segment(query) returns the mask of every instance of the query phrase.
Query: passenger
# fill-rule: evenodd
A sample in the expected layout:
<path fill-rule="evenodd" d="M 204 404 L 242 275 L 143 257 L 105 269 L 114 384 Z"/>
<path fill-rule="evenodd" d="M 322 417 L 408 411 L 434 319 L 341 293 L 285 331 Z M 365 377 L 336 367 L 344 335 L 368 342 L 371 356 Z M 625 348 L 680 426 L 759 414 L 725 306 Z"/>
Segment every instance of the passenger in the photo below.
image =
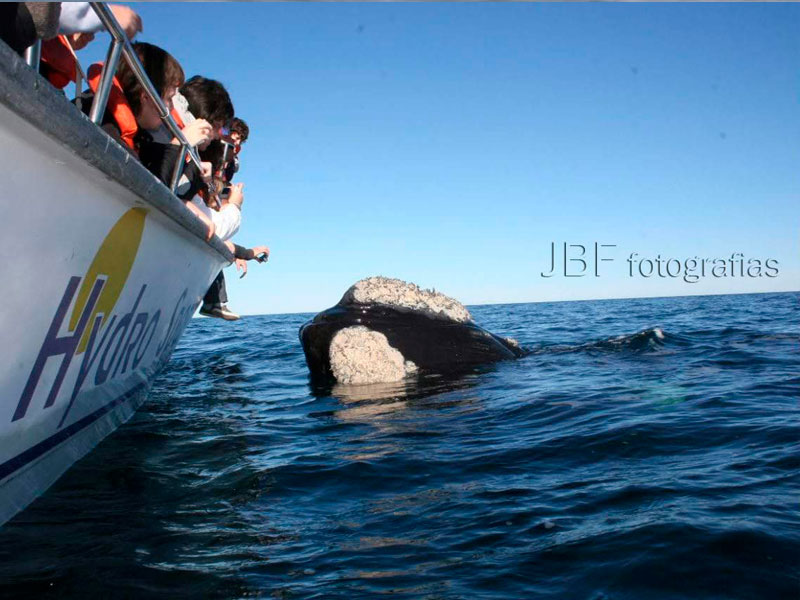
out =
<path fill-rule="evenodd" d="M 141 161 L 143 165 L 161 180 L 165 185 L 169 185 L 180 151 L 178 142 L 165 132 L 158 107 L 149 97 L 124 58 L 120 63 L 116 72 L 101 125 L 104 130 Z M 140 42 L 132 45 L 145 71 L 167 108 L 171 107 L 172 97 L 184 81 L 184 73 L 178 61 L 164 50 L 154 45 Z M 80 108 L 88 115 L 102 72 L 102 65 L 98 63 L 91 66 L 88 71 L 88 82 L 91 88 L 80 96 Z M 203 120 L 198 120 L 183 130 L 184 136 L 191 145 L 202 145 L 211 139 L 211 126 Z M 202 175 L 191 161 L 183 169 L 189 183 L 186 195 L 191 198 L 203 185 Z M 189 205 L 189 209 L 209 228 L 206 236 L 210 239 L 214 232 L 213 222 L 200 212 Z"/>
<path fill-rule="evenodd" d="M 229 139 L 232 145 L 233 151 L 228 161 L 225 165 L 222 178 L 225 184 L 229 184 L 232 180 L 235 174 L 239 169 L 239 160 L 238 156 L 241 150 L 242 146 L 247 140 L 249 136 L 249 127 L 244 120 L 236 117 L 232 121 L 230 131 Z M 236 244 L 233 252 L 236 259 L 236 269 L 242 272 L 241 278 L 247 274 L 247 261 L 254 259 L 254 258 L 260 262 L 266 262 L 269 255 L 269 248 L 266 246 L 257 246 L 249 250 L 243 248 Z M 227 189 L 232 189 L 229 185 Z"/>
<path fill-rule="evenodd" d="M 186 100 L 188 108 L 192 115 L 202 117 L 211 123 L 217 137 L 224 139 L 231 135 L 230 126 L 234 118 L 233 107 L 228 94 L 223 85 L 219 82 L 198 76 L 192 78 L 181 88 L 180 93 Z M 224 273 L 220 272 L 205 295 L 200 314 L 235 321 L 239 316 L 228 308 Z M 242 184 L 230 186 L 230 196 L 217 213 L 211 215 L 217 223 L 218 234 L 221 226 L 219 219 L 237 216 L 241 220 Z M 223 146 L 215 140 L 203 154 L 204 159 L 212 162 L 212 172 L 216 175 L 222 175 L 225 166 L 224 162 L 220 163 Z M 246 272 L 246 263 L 238 258 L 236 267 Z M 202 211 L 201 200 L 196 198 L 194 202 Z M 239 228 L 237 223 L 234 232 Z"/>
<path fill-rule="evenodd" d="M 192 204 L 214 222 L 216 235 L 223 241 L 230 239 L 238 231 L 241 221 L 241 210 L 244 199 L 243 190 L 244 185 L 240 184 L 229 188 L 229 193 L 222 197 L 216 193 L 222 189 L 217 179 L 212 187 L 215 191 L 214 197 L 207 193 L 197 193 L 188 204 Z M 220 171 L 223 165 L 222 160 L 222 143 L 218 140 L 212 140 L 206 148 L 200 151 L 200 156 L 204 163 L 208 163 L 212 177 Z M 218 211 L 210 207 L 219 204 Z"/>
<path fill-rule="evenodd" d="M 176 101 L 173 114 L 179 121 L 192 123 L 199 116 L 211 124 L 213 138 L 204 149 L 201 145 L 201 158 L 210 163 L 213 175 L 221 175 L 225 168 L 223 139 L 231 135 L 229 126 L 234 118 L 233 104 L 223 85 L 217 81 L 196 76 L 186 82 L 175 97 Z M 233 236 L 238 230 L 241 219 L 241 207 L 244 199 L 242 183 L 230 187 L 230 194 L 216 211 L 208 206 L 215 203 L 209 196 L 196 195 L 187 205 L 201 212 L 214 223 L 217 235 L 224 241 Z M 236 321 L 240 316 L 229 309 L 224 276 L 222 270 L 209 287 L 199 314 Z M 229 247 L 237 259 L 237 268 L 246 273 L 247 266 L 245 261 L 260 255 L 262 262 L 267 259 L 270 250 L 265 246 L 257 246 L 250 251 L 228 242 Z M 246 129 L 239 128 L 238 137 L 246 139 L 248 133 Z"/>
<path fill-rule="evenodd" d="M 208 216 L 216 223 L 218 235 L 222 232 L 227 237 L 221 239 L 227 239 L 237 231 L 241 218 L 241 204 L 243 200 L 242 189 L 244 185 L 240 183 L 229 187 L 229 195 L 224 196 L 224 203 L 219 211 L 212 210 L 207 204 L 197 197 L 193 201 L 199 210 L 207 211 Z M 240 316 L 227 307 L 228 299 L 224 274 L 221 270 L 206 293 L 200 313 L 206 316 L 221 318 L 227 320 L 237 320 Z M 217 174 L 222 170 L 223 144 L 218 140 L 213 140 L 201 154 L 202 159 L 210 161 L 213 174 Z M 231 242 L 225 242 L 236 258 L 237 269 L 242 270 L 246 273 L 247 266 L 245 261 L 250 259 L 242 247 L 236 245 Z"/>
<path fill-rule="evenodd" d="M 231 124 L 230 133 L 230 137 L 233 147 L 233 154 L 232 158 L 225 167 L 224 178 L 226 182 L 231 182 L 235 174 L 239 169 L 239 160 L 238 155 L 241 150 L 242 145 L 246 142 L 249 136 L 249 127 L 242 119 L 234 118 Z"/>
<path fill-rule="evenodd" d="M 211 173 L 217 172 L 223 165 L 217 160 L 221 157 L 221 145 L 217 140 L 233 117 L 233 105 L 227 92 L 222 84 L 217 81 L 197 76 L 187 81 L 181 88 L 177 97 L 176 111 L 182 119 L 191 123 L 188 127 L 201 120 L 205 123 L 210 123 L 212 141 L 200 146 L 202 160 L 212 162 Z M 231 191 L 231 197 L 215 211 L 208 208 L 208 204 L 217 205 L 217 198 L 193 196 L 187 206 L 192 210 L 200 211 L 213 221 L 217 235 L 224 241 L 230 238 L 238 231 L 241 220 L 241 207 L 244 200 L 243 186 L 239 186 Z M 189 198 L 182 194 L 181 198 Z"/>
<path fill-rule="evenodd" d="M 20 54 L 38 39 L 42 39 L 40 73 L 58 88 L 63 88 L 71 81 L 76 81 L 76 59 L 73 52 L 86 46 L 94 37 L 94 33 L 102 29 L 102 22 L 87 2 L 66 3 L 0 3 L 0 37 Z M 130 38 L 142 29 L 141 19 L 135 11 L 123 5 L 109 5 L 110 10 Z"/>
<path fill-rule="evenodd" d="M 141 130 L 156 129 L 161 126 L 161 119 L 157 108 L 147 95 L 144 88 L 138 81 L 124 59 L 121 60 L 114 78 L 105 113 L 101 122 L 101 127 L 121 144 L 134 154 L 139 155 L 137 142 L 141 141 L 142 137 L 137 138 Z M 156 46 L 145 43 L 137 43 L 133 46 L 148 76 L 164 102 L 168 104 L 176 90 L 183 82 L 184 74 L 180 64 L 166 51 Z M 88 82 L 91 89 L 84 92 L 81 97 L 84 112 L 88 113 L 102 73 L 102 63 L 95 63 L 88 69 Z"/>
<path fill-rule="evenodd" d="M 219 131 L 228 127 L 234 117 L 234 109 L 227 90 L 220 82 L 199 76 L 194 76 L 185 82 L 180 89 L 180 93 L 187 100 L 188 109 L 195 118 L 204 119 L 211 124 L 216 136 L 220 135 Z"/>

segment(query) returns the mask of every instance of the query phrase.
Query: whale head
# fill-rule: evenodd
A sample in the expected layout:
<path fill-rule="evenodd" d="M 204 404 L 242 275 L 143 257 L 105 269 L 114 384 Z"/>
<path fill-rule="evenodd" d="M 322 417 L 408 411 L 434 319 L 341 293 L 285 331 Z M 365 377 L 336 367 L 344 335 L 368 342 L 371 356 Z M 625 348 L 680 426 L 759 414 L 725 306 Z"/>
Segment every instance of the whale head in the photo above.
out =
<path fill-rule="evenodd" d="M 477 325 L 466 308 L 454 299 L 435 291 L 421 289 L 414 284 L 397 279 L 370 277 L 352 285 L 336 305 L 320 313 L 301 327 L 300 338 L 312 377 L 347 383 L 388 383 L 421 373 L 449 373 L 496 361 L 520 357 L 524 352 L 515 342 L 496 336 Z"/>

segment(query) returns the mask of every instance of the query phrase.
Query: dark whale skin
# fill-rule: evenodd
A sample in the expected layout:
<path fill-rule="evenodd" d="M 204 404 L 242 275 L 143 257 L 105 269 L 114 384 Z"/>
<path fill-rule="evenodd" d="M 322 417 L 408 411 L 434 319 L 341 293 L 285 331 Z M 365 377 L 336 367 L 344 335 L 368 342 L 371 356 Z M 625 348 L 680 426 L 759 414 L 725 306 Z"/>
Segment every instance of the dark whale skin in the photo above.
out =
<path fill-rule="evenodd" d="M 472 322 L 465 323 L 430 317 L 422 313 L 406 309 L 402 310 L 378 304 L 339 304 L 318 314 L 300 328 L 299 335 L 309 369 L 314 378 L 333 379 L 330 361 L 329 348 L 334 335 L 343 328 L 361 325 L 385 335 L 390 345 L 400 351 L 406 360 L 413 361 L 421 372 L 447 373 L 467 369 L 478 365 L 521 357 L 525 353 L 521 348 L 491 333 Z"/>

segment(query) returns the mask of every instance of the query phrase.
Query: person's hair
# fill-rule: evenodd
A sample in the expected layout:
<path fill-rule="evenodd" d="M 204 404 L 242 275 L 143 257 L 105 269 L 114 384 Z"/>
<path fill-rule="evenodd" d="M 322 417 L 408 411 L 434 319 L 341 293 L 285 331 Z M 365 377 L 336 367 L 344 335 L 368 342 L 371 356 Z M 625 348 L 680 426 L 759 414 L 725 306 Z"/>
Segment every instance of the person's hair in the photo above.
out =
<path fill-rule="evenodd" d="M 210 162 L 212 166 L 212 173 L 215 174 L 224 167 L 223 162 L 224 146 L 222 142 L 218 140 L 212 140 L 205 149 L 199 151 L 200 159 L 206 162 Z"/>
<path fill-rule="evenodd" d="M 235 132 L 239 134 L 240 138 L 240 143 L 244 143 L 248 139 L 249 135 L 249 128 L 245 121 L 238 118 L 234 118 L 231 125 L 231 133 Z"/>
<path fill-rule="evenodd" d="M 159 95 L 166 101 L 165 95 L 167 91 L 174 87 L 179 87 L 184 83 L 185 77 L 183 69 L 175 58 L 160 47 L 144 42 L 137 42 L 132 45 L 146 73 Z M 134 73 L 123 57 L 120 61 L 116 76 L 125 94 L 127 101 L 136 116 L 141 112 L 141 95 L 145 88 L 138 81 Z"/>
<path fill-rule="evenodd" d="M 180 92 L 188 102 L 189 110 L 195 118 L 201 118 L 211 123 L 213 127 L 223 126 L 231 122 L 234 115 L 234 109 L 228 93 L 225 88 L 220 82 L 199 76 L 193 76 L 180 88 Z"/>

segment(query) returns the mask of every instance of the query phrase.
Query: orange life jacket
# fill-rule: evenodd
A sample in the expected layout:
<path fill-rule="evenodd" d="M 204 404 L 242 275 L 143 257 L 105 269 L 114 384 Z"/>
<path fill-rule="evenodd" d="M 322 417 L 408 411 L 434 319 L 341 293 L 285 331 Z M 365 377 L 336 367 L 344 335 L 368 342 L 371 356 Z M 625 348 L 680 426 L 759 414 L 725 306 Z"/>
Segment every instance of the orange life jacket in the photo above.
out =
<path fill-rule="evenodd" d="M 113 80 L 107 104 L 107 109 L 114 119 L 120 130 L 120 135 L 122 139 L 129 148 L 135 150 L 134 137 L 138 131 L 138 126 L 134 115 L 127 101 L 121 86 L 115 76 Z M 102 63 L 95 63 L 89 67 L 87 74 L 88 83 L 91 89 L 96 93 L 99 85 L 103 67 Z"/>
<path fill-rule="evenodd" d="M 62 34 L 56 37 L 42 42 L 41 57 L 41 61 L 47 65 L 46 75 L 51 84 L 60 89 L 77 80 L 76 69 L 76 60 L 70 48 L 66 39 Z"/>

